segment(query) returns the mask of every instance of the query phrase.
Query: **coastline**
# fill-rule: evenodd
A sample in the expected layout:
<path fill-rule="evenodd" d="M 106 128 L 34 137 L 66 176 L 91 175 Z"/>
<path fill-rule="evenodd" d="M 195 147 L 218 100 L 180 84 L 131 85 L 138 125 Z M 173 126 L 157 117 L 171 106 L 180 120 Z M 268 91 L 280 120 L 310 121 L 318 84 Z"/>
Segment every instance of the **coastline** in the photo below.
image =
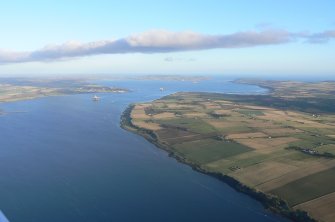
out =
<path fill-rule="evenodd" d="M 213 172 L 203 168 L 199 165 L 195 163 L 190 161 L 185 158 L 178 155 L 170 149 L 167 145 L 160 142 L 154 132 L 151 130 L 140 128 L 132 124 L 131 112 L 135 105 L 131 103 L 124 111 L 121 116 L 120 124 L 121 128 L 129 131 L 139 135 L 145 138 L 145 139 L 159 148 L 166 151 L 170 157 L 175 158 L 178 162 L 189 165 L 192 169 L 196 171 L 213 177 L 227 184 L 237 191 L 245 194 L 260 202 L 264 207 L 266 209 L 283 216 L 294 221 L 299 222 L 316 222 L 317 220 L 308 215 L 306 211 L 299 210 L 295 210 L 289 207 L 285 201 L 281 199 L 276 196 L 264 193 L 252 188 L 245 185 L 234 178 L 223 174 L 218 172 Z"/>
<path fill-rule="evenodd" d="M 59 96 L 77 95 L 80 94 L 87 94 L 91 95 L 95 93 L 110 93 L 114 94 L 127 93 L 131 91 L 127 89 L 124 89 L 124 91 L 112 91 L 104 92 L 106 91 L 86 92 L 80 92 L 66 93 L 62 93 L 58 92 L 49 94 L 39 94 L 32 96 L 24 97 L 19 97 L 0 100 L 0 104 L 12 102 L 24 101 L 37 99 L 46 97 Z M 0 114 L 1 116 L 1 111 Z"/>
<path fill-rule="evenodd" d="M 131 91 L 125 88 L 113 87 L 105 86 L 97 84 L 93 84 L 89 82 L 80 80 L 66 80 L 68 79 L 54 80 L 46 79 L 42 81 L 39 81 L 35 79 L 27 79 L 23 80 L 7 79 L 4 80 L 0 78 L 0 86 L 2 90 L 0 93 L 0 103 L 28 100 L 50 96 L 59 96 L 66 95 L 83 94 L 106 93 L 126 93 Z"/>
<path fill-rule="evenodd" d="M 275 92 L 275 88 L 270 86 L 265 85 L 258 82 L 253 82 L 252 80 L 244 79 L 235 79 L 237 80 L 233 80 L 230 82 L 237 84 L 241 84 L 246 85 L 255 86 L 255 85 L 267 90 L 268 91 L 264 94 L 271 94 Z"/>
<path fill-rule="evenodd" d="M 23 97 L 15 98 L 0 100 L 0 104 L 13 102 L 24 101 L 32 100 L 46 97 L 57 96 L 61 96 L 70 95 L 68 94 L 51 94 L 49 95 L 39 95 L 27 97 Z"/>

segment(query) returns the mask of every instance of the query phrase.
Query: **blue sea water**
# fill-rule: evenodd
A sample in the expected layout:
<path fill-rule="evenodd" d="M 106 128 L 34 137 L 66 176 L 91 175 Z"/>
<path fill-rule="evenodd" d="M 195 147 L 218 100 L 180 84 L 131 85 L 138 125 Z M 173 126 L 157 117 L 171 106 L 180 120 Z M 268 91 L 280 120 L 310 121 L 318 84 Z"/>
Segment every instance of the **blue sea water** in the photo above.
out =
<path fill-rule="evenodd" d="M 122 94 L 100 94 L 101 101 L 93 102 L 90 94 L 49 97 L 26 101 L 2 103 L 0 108 L 7 113 L 0 116 L 0 209 L 11 222 L 126 222 L 130 221 L 181 222 L 252 221 L 259 222 L 288 221 L 265 210 L 260 203 L 243 194 L 237 192 L 227 185 L 217 179 L 194 171 L 188 166 L 180 163 L 141 137 L 120 128 L 119 123 L 121 113 L 130 103 L 153 100 L 177 91 L 203 91 L 233 93 L 266 93 L 265 89 L 254 86 L 234 84 L 224 79 L 216 78 L 208 81 L 202 81 L 196 84 L 191 82 L 135 81 L 107 81 L 99 82 L 106 85 L 129 88 L 133 92 Z M 160 92 L 159 87 L 164 87 L 166 91 Z"/>

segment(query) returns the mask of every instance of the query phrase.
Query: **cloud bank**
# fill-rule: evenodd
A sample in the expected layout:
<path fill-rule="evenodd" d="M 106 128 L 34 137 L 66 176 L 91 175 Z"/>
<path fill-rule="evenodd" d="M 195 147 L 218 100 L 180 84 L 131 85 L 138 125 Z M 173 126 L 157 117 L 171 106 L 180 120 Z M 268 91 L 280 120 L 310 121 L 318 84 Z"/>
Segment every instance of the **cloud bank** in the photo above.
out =
<path fill-rule="evenodd" d="M 271 30 L 255 31 L 237 32 L 232 34 L 222 35 L 207 35 L 189 31 L 181 32 L 173 32 L 162 30 L 155 30 L 134 35 L 124 38 L 113 40 L 108 40 L 85 43 L 70 41 L 60 45 L 48 45 L 38 50 L 26 52 L 19 52 L 0 50 L 0 64 L 29 62 L 38 61 L 51 61 L 69 58 L 105 54 L 145 53 L 163 53 L 183 51 L 202 50 L 221 48 L 239 48 L 260 46 L 282 44 L 300 40 L 304 40 L 310 43 L 326 43 L 335 37 L 335 30 L 331 30 L 318 33 L 307 34 L 305 33 L 294 33 L 283 30 Z"/>

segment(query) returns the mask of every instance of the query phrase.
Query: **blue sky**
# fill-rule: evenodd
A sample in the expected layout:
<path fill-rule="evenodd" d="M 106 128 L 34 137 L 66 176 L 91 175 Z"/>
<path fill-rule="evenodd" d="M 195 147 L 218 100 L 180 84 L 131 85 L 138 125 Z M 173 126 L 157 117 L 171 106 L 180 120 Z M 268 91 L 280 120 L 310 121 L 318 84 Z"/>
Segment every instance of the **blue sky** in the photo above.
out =
<path fill-rule="evenodd" d="M 331 0 L 325 1 L 290 1 L 250 0 L 218 1 L 214 0 L 202 1 L 173 1 L 104 1 L 100 0 L 90 1 L 86 0 L 28 1 L 13 0 L 0 2 L 0 25 L 1 29 L 0 44 L 0 75 L 60 74 L 92 74 L 97 73 L 128 74 L 241 74 L 282 75 L 292 74 L 305 75 L 335 74 L 335 36 L 333 32 L 335 28 L 335 2 Z M 327 39 L 315 40 L 320 33 L 327 34 Z M 115 45 L 114 41 L 128 44 L 120 51 L 120 44 Z M 254 38 L 264 39 L 256 43 Z M 196 41 L 189 45 L 192 40 Z"/>

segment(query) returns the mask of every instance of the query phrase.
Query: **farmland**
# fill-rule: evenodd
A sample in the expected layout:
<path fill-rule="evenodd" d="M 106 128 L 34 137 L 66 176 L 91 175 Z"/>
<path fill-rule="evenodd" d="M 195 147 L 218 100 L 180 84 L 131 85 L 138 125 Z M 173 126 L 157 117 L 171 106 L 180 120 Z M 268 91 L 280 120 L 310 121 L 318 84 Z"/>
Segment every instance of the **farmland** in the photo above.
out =
<path fill-rule="evenodd" d="M 275 196 L 285 201 L 290 210 L 304 210 L 317 219 L 329 222 L 335 208 L 329 207 L 326 203 L 334 201 L 335 161 L 335 117 L 331 103 L 335 98 L 330 89 L 333 83 L 324 83 L 317 85 L 311 85 L 286 82 L 279 85 L 279 89 L 273 87 L 268 95 L 229 95 L 214 93 L 176 93 L 152 102 L 133 105 L 129 112 L 129 122 L 125 127 L 140 133 L 168 151 L 178 158 L 207 172 L 225 175 L 242 183 L 256 192 L 262 192 L 270 197 Z M 295 91 L 288 95 L 284 94 L 285 90 L 285 85 Z M 263 86 L 270 88 L 273 84 L 263 82 Z M 306 101 L 318 101 L 309 106 Z M 292 86 L 303 87 L 297 90 Z M 297 217 L 290 217 L 296 220 L 302 220 Z M 317 91 L 312 87 L 321 87 Z M 321 88 L 326 85 L 326 89 Z M 323 212 L 321 216 L 318 212 Z"/>

